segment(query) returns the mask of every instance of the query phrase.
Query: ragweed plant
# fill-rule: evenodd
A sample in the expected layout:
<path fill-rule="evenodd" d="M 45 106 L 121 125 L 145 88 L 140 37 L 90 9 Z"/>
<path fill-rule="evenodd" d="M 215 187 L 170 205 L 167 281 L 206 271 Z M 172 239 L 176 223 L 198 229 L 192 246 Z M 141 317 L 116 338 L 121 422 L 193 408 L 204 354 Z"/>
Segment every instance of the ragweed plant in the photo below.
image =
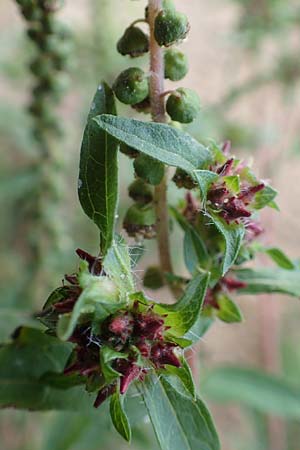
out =
<path fill-rule="evenodd" d="M 165 91 L 164 80 L 180 81 L 188 71 L 187 57 L 176 47 L 187 36 L 190 27 L 187 16 L 177 11 L 172 1 L 149 0 L 143 17 L 127 27 L 117 43 L 117 50 L 126 57 L 136 58 L 145 53 L 150 56 L 150 70 L 144 70 L 135 64 L 122 72 L 110 86 L 105 81 L 99 84 L 92 102 L 82 140 L 78 186 L 79 200 L 84 211 L 100 230 L 100 249 L 95 256 L 77 248 L 80 261 L 78 272 L 64 276 L 64 282 L 49 297 L 37 317 L 46 329 L 38 330 L 22 327 L 13 334 L 13 341 L 0 349 L 1 377 L 14 376 L 16 389 L 6 388 L 1 395 L 1 405 L 35 409 L 77 409 L 99 407 L 108 399 L 113 425 L 128 442 L 131 436 L 130 421 L 126 413 L 126 399 L 134 392 L 142 397 L 162 450 L 219 450 L 220 445 L 212 419 L 195 386 L 186 355 L 217 318 L 228 323 L 242 321 L 242 314 L 232 297 L 233 293 L 283 292 L 299 297 L 299 269 L 280 249 L 265 247 L 256 240 L 264 231 L 257 214 L 264 207 L 278 208 L 275 202 L 276 192 L 267 181 L 258 179 L 248 164 L 232 155 L 229 142 L 205 146 L 181 129 L 180 123 L 191 123 L 201 109 L 197 93 L 184 87 Z M 157 239 L 160 264 L 147 268 L 144 278 L 144 286 L 157 288 L 168 285 L 174 297 L 172 304 L 163 295 L 160 302 L 149 299 L 134 279 L 135 266 L 143 255 L 141 243 L 148 239 Z M 135 178 L 128 190 L 133 203 L 124 216 L 122 236 L 115 231 L 118 203 L 118 150 L 132 159 Z M 184 233 L 183 256 L 187 270 L 184 275 L 173 272 L 170 244 L 170 219 L 181 227 Z M 152 122 L 117 116 L 116 99 L 144 114 L 151 113 Z M 276 262 L 277 268 L 243 268 L 244 264 L 254 259 L 257 252 L 264 252 Z M 176 205 L 168 205 L 167 185 L 174 182 L 183 192 L 182 198 Z M 23 391 L 22 382 L 27 381 L 29 388 Z"/>

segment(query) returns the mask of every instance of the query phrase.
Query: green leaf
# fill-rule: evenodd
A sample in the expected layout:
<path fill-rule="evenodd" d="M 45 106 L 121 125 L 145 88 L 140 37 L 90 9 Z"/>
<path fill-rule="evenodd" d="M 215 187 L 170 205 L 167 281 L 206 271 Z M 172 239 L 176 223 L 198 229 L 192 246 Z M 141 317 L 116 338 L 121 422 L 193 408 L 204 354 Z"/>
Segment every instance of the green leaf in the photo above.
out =
<path fill-rule="evenodd" d="M 130 442 L 131 438 L 131 430 L 128 418 L 123 408 L 119 392 L 115 392 L 111 397 L 110 404 L 110 412 L 111 418 L 115 428 L 126 441 Z"/>
<path fill-rule="evenodd" d="M 97 115 L 105 113 L 116 114 L 116 111 L 113 92 L 107 84 L 102 82 L 99 86 L 93 100 L 83 138 L 81 150 L 78 189 L 79 200 L 84 211 L 96 224 L 100 228 L 101 248 L 102 254 L 105 255 L 112 242 L 118 196 L 118 164 L 117 160 L 118 142 L 104 131 L 100 129 L 92 119 Z"/>
<path fill-rule="evenodd" d="M 196 170 L 195 169 L 194 174 L 199 185 L 202 203 L 204 207 L 205 205 L 208 191 L 210 186 L 215 180 L 219 178 L 219 175 L 213 172 L 206 170 Z"/>
<path fill-rule="evenodd" d="M 164 378 L 165 376 L 168 380 L 168 376 L 165 374 L 168 373 L 179 378 L 182 384 L 189 394 L 195 399 L 196 397 L 196 393 L 195 386 L 192 374 L 190 367 L 184 357 L 180 358 L 181 363 L 181 367 L 177 367 L 168 365 L 166 367 L 166 372 L 164 372 Z"/>
<path fill-rule="evenodd" d="M 257 193 L 254 198 L 254 202 L 251 205 L 253 208 L 259 210 L 272 203 L 274 199 L 277 195 L 277 191 L 270 186 L 266 184 L 265 188 Z"/>
<path fill-rule="evenodd" d="M 98 126 L 115 138 L 139 151 L 156 159 L 167 165 L 178 167 L 188 172 L 198 169 L 209 163 L 211 159 L 211 155 L 208 149 L 202 145 L 187 133 L 178 130 L 168 125 L 158 123 L 146 122 L 103 114 L 94 119 Z"/>
<path fill-rule="evenodd" d="M 111 363 L 116 359 L 120 359 L 121 358 L 125 359 L 129 356 L 127 354 L 114 351 L 114 350 L 106 346 L 102 346 L 100 350 L 100 354 L 101 368 L 103 374 L 106 382 L 106 384 L 111 384 L 111 382 L 119 378 L 120 377 L 120 373 L 115 370 L 111 367 Z"/>
<path fill-rule="evenodd" d="M 152 185 L 158 185 L 161 181 L 163 177 L 165 172 L 164 168 L 164 164 L 157 160 L 145 154 L 140 154 L 134 161 L 134 165 L 135 171 L 138 176 L 143 179 L 148 183 Z"/>
<path fill-rule="evenodd" d="M 273 248 L 268 248 L 264 249 L 265 253 L 269 256 L 270 256 L 273 261 L 280 267 L 287 270 L 291 270 L 295 269 L 295 265 L 290 259 L 281 249 L 272 247 Z"/>
<path fill-rule="evenodd" d="M 138 388 L 142 394 L 151 421 L 158 441 L 162 450 L 220 450 L 220 445 L 212 419 L 204 403 L 198 398 L 195 400 L 189 396 L 182 395 L 163 377 L 159 378 L 154 374 L 148 376 L 144 382 L 138 384 Z"/>
<path fill-rule="evenodd" d="M 217 317 L 221 320 L 228 323 L 240 322 L 243 320 L 243 316 L 239 308 L 234 301 L 227 296 L 228 295 L 220 294 L 217 299 L 219 309 L 217 312 Z"/>
<path fill-rule="evenodd" d="M 129 249 L 124 240 L 121 236 L 115 234 L 115 239 L 104 260 L 103 266 L 105 271 L 118 287 L 120 292 L 121 299 L 126 301 L 128 296 L 129 295 L 134 292 L 135 288 L 131 268 L 131 262 L 130 253 Z"/>
<path fill-rule="evenodd" d="M 265 373 L 250 369 L 234 367 L 220 367 L 210 371 L 201 382 L 201 392 L 210 399 L 221 403 L 234 402 L 240 403 L 259 411 L 289 418 L 300 419 L 300 389 L 279 378 Z"/>
<path fill-rule="evenodd" d="M 184 257 L 186 266 L 190 273 L 194 274 L 196 270 L 200 267 L 201 268 L 206 268 L 209 260 L 209 257 L 206 246 L 200 236 L 193 227 L 189 226 L 186 231 L 184 237 Z"/>
<path fill-rule="evenodd" d="M 18 331 L 13 342 L 0 346 L 0 407 L 3 408 L 13 407 L 22 409 L 39 410 L 48 410 L 59 409 L 77 411 L 90 409 L 92 405 L 91 397 L 85 392 L 83 387 L 76 387 L 65 390 L 55 388 L 48 384 L 46 380 L 45 374 L 50 373 L 61 373 L 64 368 L 71 353 L 73 346 L 71 343 L 63 343 L 59 339 L 50 336 L 39 330 L 32 328 L 22 327 Z"/>
<path fill-rule="evenodd" d="M 193 342 L 194 343 L 198 342 L 206 333 L 214 322 L 213 318 L 200 315 L 200 316 L 195 323 L 191 328 L 183 337 Z"/>
<path fill-rule="evenodd" d="M 239 290 L 239 293 L 244 294 L 282 293 L 297 297 L 300 297 L 300 269 L 288 270 L 277 268 L 263 268 L 249 269 L 240 269 L 234 271 L 234 275 L 241 281 L 245 282 L 248 285 L 244 288 Z"/>
<path fill-rule="evenodd" d="M 243 225 L 239 225 L 234 223 L 227 224 L 225 220 L 218 215 L 210 212 L 209 215 L 207 212 L 208 217 L 212 220 L 217 229 L 221 234 L 223 238 L 224 242 L 224 253 L 221 270 L 222 275 L 223 277 L 226 273 L 234 263 L 238 255 L 243 239 L 245 232 Z"/>
<path fill-rule="evenodd" d="M 95 276 L 88 273 L 79 274 L 79 280 L 83 290 L 77 300 L 71 313 L 60 315 L 57 327 L 57 334 L 60 339 L 65 341 L 69 339 L 82 315 L 92 315 L 96 321 L 102 321 L 107 317 L 122 308 L 125 303 L 120 300 L 119 292 L 115 284 L 105 276 Z M 84 277 L 84 281 L 85 285 L 83 285 L 82 277 Z"/>
<path fill-rule="evenodd" d="M 239 193 L 240 191 L 240 179 L 239 175 L 235 175 L 231 176 L 226 176 L 223 178 L 225 182 L 228 189 L 235 194 Z"/>
<path fill-rule="evenodd" d="M 198 319 L 204 299 L 210 277 L 210 273 L 206 272 L 202 272 L 197 274 L 196 274 L 187 286 L 183 295 L 177 303 L 173 304 L 158 304 L 154 306 L 154 310 L 162 313 L 166 312 L 167 316 L 165 320 L 165 325 L 171 327 L 170 334 L 176 336 L 181 337 L 190 330 L 190 329 Z"/>

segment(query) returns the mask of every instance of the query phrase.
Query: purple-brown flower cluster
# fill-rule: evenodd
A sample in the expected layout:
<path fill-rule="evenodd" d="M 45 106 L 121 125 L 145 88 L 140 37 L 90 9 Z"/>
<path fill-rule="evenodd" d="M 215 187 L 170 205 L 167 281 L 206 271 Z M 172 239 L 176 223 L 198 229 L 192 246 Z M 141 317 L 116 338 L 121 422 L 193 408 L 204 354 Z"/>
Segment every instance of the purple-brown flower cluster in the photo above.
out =
<path fill-rule="evenodd" d="M 251 184 L 247 181 L 241 178 L 240 183 L 240 189 L 238 193 L 232 193 L 223 177 L 228 177 L 238 175 L 243 168 L 240 164 L 236 166 L 234 158 L 229 158 L 223 165 L 209 168 L 220 176 L 219 177 L 218 181 L 212 184 L 208 192 L 207 199 L 211 207 L 217 210 L 224 219 L 229 223 L 233 221 L 237 222 L 241 219 L 249 218 L 252 214 L 251 209 L 251 203 L 253 200 L 255 195 L 265 187 L 264 183 Z"/>
<path fill-rule="evenodd" d="M 98 391 L 94 406 L 99 407 L 103 401 L 116 391 L 119 383 L 119 390 L 121 394 L 125 393 L 132 381 L 138 379 L 142 380 L 147 372 L 151 369 L 164 369 L 166 365 L 181 367 L 180 358 L 176 353 L 179 349 L 177 345 L 165 339 L 165 333 L 168 328 L 165 324 L 166 317 L 153 312 L 153 306 L 145 305 L 134 299 L 130 308 L 120 310 L 96 325 L 88 321 L 77 325 L 69 341 L 75 344 L 73 354 L 64 371 L 65 375 L 73 374 L 84 378 L 87 385 Z M 72 286 L 68 286 L 69 297 L 55 303 L 51 306 L 59 314 L 71 313 L 82 290 L 78 284 L 76 276 L 65 276 Z M 116 372 L 116 378 L 107 382 L 103 369 L 101 357 L 102 348 L 108 348 L 113 351 L 115 356 L 109 363 L 112 370 Z M 76 250 L 80 257 L 88 262 L 91 271 L 97 261 L 97 271 L 99 268 L 99 261 L 87 253 L 81 250 Z"/>

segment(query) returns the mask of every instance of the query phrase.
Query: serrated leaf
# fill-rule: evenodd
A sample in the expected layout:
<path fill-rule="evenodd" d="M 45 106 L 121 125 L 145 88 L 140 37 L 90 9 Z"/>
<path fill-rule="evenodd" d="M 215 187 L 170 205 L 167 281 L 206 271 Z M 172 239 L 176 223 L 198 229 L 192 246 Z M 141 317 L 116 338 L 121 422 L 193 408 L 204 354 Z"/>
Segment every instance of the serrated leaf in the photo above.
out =
<path fill-rule="evenodd" d="M 243 320 L 243 316 L 239 308 L 234 301 L 227 296 L 228 295 L 221 294 L 219 295 L 218 296 L 217 301 L 219 308 L 217 311 L 217 317 L 221 320 L 225 322 L 230 323 L 240 322 Z"/>
<path fill-rule="evenodd" d="M 97 126 L 92 118 L 102 113 L 116 114 L 116 111 L 113 92 L 107 84 L 102 82 L 99 86 L 93 100 L 83 138 L 81 150 L 78 189 L 79 200 L 84 211 L 96 224 L 100 230 L 101 248 L 102 255 L 105 255 L 112 242 L 114 231 L 114 227 L 118 195 L 118 164 L 117 160 L 118 146 L 118 142 L 104 131 Z"/>
<path fill-rule="evenodd" d="M 282 293 L 297 297 L 300 297 L 300 269 L 288 270 L 280 268 L 268 268 L 260 267 L 262 268 L 250 269 L 240 269 L 234 271 L 234 275 L 241 281 L 245 282 L 248 285 L 244 288 L 239 290 L 239 294 L 252 294 L 275 293 Z"/>
<path fill-rule="evenodd" d="M 215 173 L 208 170 L 196 170 L 195 169 L 194 174 L 199 185 L 202 203 L 204 207 L 205 205 L 208 191 L 210 186 L 215 180 L 219 178 L 219 175 Z"/>
<path fill-rule="evenodd" d="M 131 429 L 129 421 L 127 416 L 123 408 L 119 392 L 115 392 L 111 397 L 110 404 L 110 412 L 111 418 L 115 428 L 126 441 L 130 442 L 131 438 Z"/>
<path fill-rule="evenodd" d="M 197 320 L 199 316 L 205 296 L 210 276 L 209 272 L 203 272 L 196 274 L 187 286 L 183 295 L 179 301 L 173 304 L 159 304 L 154 306 L 154 311 L 157 311 L 161 313 L 167 313 L 167 316 L 165 320 L 165 325 L 171 327 L 170 334 L 176 336 L 181 337 L 186 333 L 187 333 Z"/>
<path fill-rule="evenodd" d="M 138 176 L 143 179 L 148 183 L 152 185 L 158 185 L 161 181 L 164 176 L 165 171 L 164 168 L 164 164 L 148 155 L 144 154 L 140 154 L 134 161 L 134 168 L 137 175 Z"/>
<path fill-rule="evenodd" d="M 277 191 L 267 184 L 264 189 L 260 191 L 255 195 L 253 203 L 251 205 L 253 208 L 259 210 L 270 204 L 271 204 L 272 207 L 272 203 L 277 195 Z"/>
<path fill-rule="evenodd" d="M 182 395 L 163 377 L 159 378 L 154 374 L 148 376 L 144 383 L 139 383 L 138 387 L 143 396 L 144 401 L 158 441 L 162 450 L 219 450 L 220 446 L 217 434 L 211 417 L 204 403 L 198 398 L 195 400 L 189 396 Z"/>
<path fill-rule="evenodd" d="M 208 215 L 213 222 L 217 229 L 221 234 L 224 240 L 224 253 L 221 270 L 222 276 L 227 272 L 234 263 L 238 255 L 243 239 L 245 232 L 244 226 L 233 223 L 229 224 L 223 219 L 218 215 L 210 212 Z"/>
<path fill-rule="evenodd" d="M 220 367 L 208 372 L 201 384 L 201 392 L 208 398 L 220 403 L 235 402 L 243 404 L 249 407 L 265 413 L 269 413 L 288 418 L 300 419 L 300 397 L 299 388 L 292 385 L 281 378 L 251 369 L 234 367 Z"/>
<path fill-rule="evenodd" d="M 135 288 L 133 279 L 132 274 L 130 253 L 129 249 L 124 240 L 121 236 L 115 235 L 115 239 L 104 260 L 103 265 L 105 271 L 114 282 L 119 289 L 120 295 L 122 300 L 126 301 L 128 295 L 134 292 Z"/>
<path fill-rule="evenodd" d="M 295 269 L 295 265 L 290 259 L 282 250 L 278 248 L 272 247 L 273 248 L 268 248 L 264 249 L 264 252 L 280 267 L 287 270 L 291 270 Z"/>
<path fill-rule="evenodd" d="M 132 147 L 141 152 L 154 158 L 167 165 L 178 167 L 190 173 L 195 170 L 201 168 L 209 163 L 211 159 L 211 155 L 208 149 L 202 145 L 187 133 L 178 130 L 168 125 L 150 122 L 145 122 L 104 114 L 93 119 L 98 125 L 102 129 L 118 140 Z"/>

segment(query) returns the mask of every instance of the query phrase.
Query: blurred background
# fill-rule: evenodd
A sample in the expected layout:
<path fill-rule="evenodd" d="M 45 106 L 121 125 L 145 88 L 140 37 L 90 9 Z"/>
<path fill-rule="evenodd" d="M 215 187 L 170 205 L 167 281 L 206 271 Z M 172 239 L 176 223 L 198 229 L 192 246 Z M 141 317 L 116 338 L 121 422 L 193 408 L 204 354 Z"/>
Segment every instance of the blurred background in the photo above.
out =
<path fill-rule="evenodd" d="M 32 120 L 27 112 L 32 81 L 28 66 L 35 49 L 26 36 L 26 25 L 14 0 L 0 0 L 0 140 L 1 150 L 0 174 L 1 290 L 0 313 L 0 338 L 7 341 L 12 330 L 20 323 L 30 323 L 31 313 L 42 306 L 50 290 L 60 285 L 63 275 L 76 270 L 77 258 L 74 251 L 78 246 L 94 254 L 97 250 L 97 230 L 84 215 L 77 199 L 77 177 L 81 139 L 90 102 L 100 80 L 106 79 L 110 84 L 121 70 L 131 65 L 147 68 L 147 57 L 132 61 L 116 53 L 115 45 L 125 28 L 135 19 L 143 16 L 146 1 L 114 0 L 67 0 L 59 15 L 62 22 L 69 26 L 71 33 L 68 69 L 68 87 L 56 112 L 62 133 L 51 142 L 55 158 L 41 159 L 39 146 L 32 136 Z M 189 15 L 191 30 L 187 41 L 181 44 L 190 61 L 190 73 L 179 85 L 196 89 L 201 97 L 202 111 L 199 119 L 186 129 L 202 141 L 231 139 L 234 154 L 255 160 L 255 167 L 261 177 L 272 181 L 272 185 L 279 191 L 278 202 L 281 212 L 270 209 L 263 214 L 263 222 L 267 231 L 262 238 L 265 244 L 282 247 L 291 258 L 300 258 L 300 194 L 300 90 L 300 8 L 298 0 L 192 0 L 184 1 L 176 0 L 177 8 Z M 199 345 L 200 376 L 199 387 L 204 382 L 204 397 L 212 408 L 224 450 L 300 450 L 300 413 L 282 412 L 278 418 L 278 402 L 288 403 L 288 392 L 283 389 L 278 397 L 268 380 L 260 377 L 262 372 L 274 374 L 290 386 L 300 387 L 300 321 L 300 309 L 297 300 L 279 296 L 237 299 L 245 317 L 243 324 L 232 325 L 216 322 Z M 105 450 L 130 448 L 114 434 L 104 409 L 87 414 L 52 413 L 29 413 L 17 411 L 0 411 L 1 450 Z M 213 402 L 205 391 L 205 378 L 220 380 L 221 368 L 227 364 L 252 369 L 252 378 L 242 377 L 237 380 L 238 390 L 231 402 L 223 404 L 215 398 Z M 133 449 L 156 449 L 155 439 L 146 418 L 132 410 L 134 430 Z M 121 179 L 120 220 L 130 202 L 125 188 L 133 178 L 132 162 L 121 155 Z M 141 269 L 157 259 L 155 243 L 149 242 Z M 172 236 L 172 252 L 177 255 L 181 250 L 177 245 L 179 231 L 175 230 Z M 171 185 L 169 193 L 171 201 L 175 201 L 184 194 Z M 119 112 L 134 116 L 134 111 L 119 104 Z M 177 256 L 177 269 L 182 270 L 182 264 Z"/>

